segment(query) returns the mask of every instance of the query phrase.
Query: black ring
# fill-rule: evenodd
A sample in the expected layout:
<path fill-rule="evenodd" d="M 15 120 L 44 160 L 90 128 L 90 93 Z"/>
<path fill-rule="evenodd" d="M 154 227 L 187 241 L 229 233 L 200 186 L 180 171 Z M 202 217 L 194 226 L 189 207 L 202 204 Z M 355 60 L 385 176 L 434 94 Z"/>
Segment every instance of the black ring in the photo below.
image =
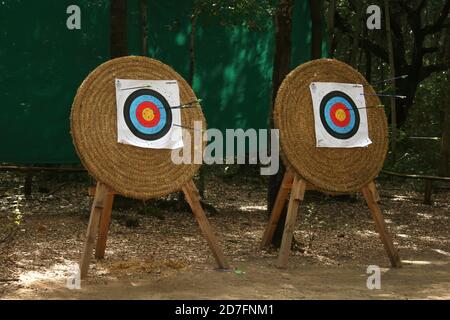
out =
<path fill-rule="evenodd" d="M 171 127 L 172 123 L 172 111 L 169 104 L 163 95 L 162 95 L 156 91 L 149 89 L 141 89 L 132 93 L 127 99 L 124 105 L 124 110 L 123 108 L 125 122 L 132 133 L 136 136 L 144 140 L 150 141 L 157 140 L 161 138 L 168 133 Z M 133 124 L 130 117 L 130 109 L 132 104 L 135 99 L 143 95 L 148 95 L 153 96 L 161 101 L 166 112 L 166 122 L 164 126 L 161 130 L 156 133 L 152 134 L 145 134 L 139 131 Z"/>
<path fill-rule="evenodd" d="M 359 111 L 354 102 L 348 95 L 340 91 L 332 91 L 326 95 L 322 100 L 320 106 L 320 115 L 321 121 L 324 127 L 329 134 L 335 138 L 340 139 L 348 139 L 354 136 L 358 132 L 360 124 L 360 118 Z M 341 97 L 347 100 L 351 106 L 354 112 L 355 116 L 355 122 L 354 126 L 351 131 L 342 134 L 335 131 L 329 126 L 325 118 L 325 108 L 328 101 L 335 97 Z"/>

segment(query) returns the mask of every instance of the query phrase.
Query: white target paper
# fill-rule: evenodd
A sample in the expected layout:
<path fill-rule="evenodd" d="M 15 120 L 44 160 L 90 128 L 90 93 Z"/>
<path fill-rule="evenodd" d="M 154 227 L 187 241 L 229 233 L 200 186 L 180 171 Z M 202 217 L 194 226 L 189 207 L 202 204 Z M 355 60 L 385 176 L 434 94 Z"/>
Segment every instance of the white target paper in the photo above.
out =
<path fill-rule="evenodd" d="M 360 84 L 350 84 L 326 82 L 312 82 L 310 88 L 313 105 L 316 140 L 316 147 L 339 148 L 347 148 L 366 147 L 372 143 L 369 137 L 367 116 L 365 99 L 363 86 Z"/>
<path fill-rule="evenodd" d="M 162 149 L 178 149 L 183 147 L 182 131 L 181 124 L 180 99 L 179 87 L 176 80 L 138 80 L 116 79 L 117 120 L 118 142 L 143 148 Z"/>

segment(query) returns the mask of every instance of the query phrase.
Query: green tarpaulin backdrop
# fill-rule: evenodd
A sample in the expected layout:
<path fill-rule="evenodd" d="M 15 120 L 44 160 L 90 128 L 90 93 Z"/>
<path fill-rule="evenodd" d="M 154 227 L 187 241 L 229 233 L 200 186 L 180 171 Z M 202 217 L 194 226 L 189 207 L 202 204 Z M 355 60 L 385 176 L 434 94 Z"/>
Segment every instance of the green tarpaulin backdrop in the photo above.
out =
<path fill-rule="evenodd" d="M 48 163 L 72 163 L 79 162 L 72 144 L 69 128 L 69 119 L 71 104 L 78 86 L 91 70 L 109 58 L 109 1 L 79 0 L 46 0 L 38 1 L 16 0 L 2 0 L 0 7 L 0 162 L 31 164 Z M 271 97 L 271 80 L 274 49 L 274 29 L 272 21 L 261 31 L 250 30 L 244 26 L 221 26 L 218 21 L 210 20 L 200 24 L 196 33 L 196 72 L 193 86 L 197 96 L 203 100 L 202 105 L 210 128 L 266 128 Z M 186 78 L 189 72 L 189 38 L 192 1 L 149 1 L 149 55 L 173 67 Z M 310 25 L 308 1 L 297 1 L 294 15 L 293 64 L 296 65 L 310 58 Z M 129 54 L 140 54 L 140 36 L 138 0 L 129 0 Z M 67 30 L 67 7 L 72 4 L 79 5 L 82 13 L 82 30 Z"/>

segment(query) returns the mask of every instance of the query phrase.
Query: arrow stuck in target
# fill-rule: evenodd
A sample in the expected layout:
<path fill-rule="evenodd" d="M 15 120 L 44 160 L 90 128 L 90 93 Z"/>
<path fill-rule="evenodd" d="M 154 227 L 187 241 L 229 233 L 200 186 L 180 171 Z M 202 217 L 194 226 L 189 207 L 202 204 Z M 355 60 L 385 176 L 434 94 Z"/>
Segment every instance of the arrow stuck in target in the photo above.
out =
<path fill-rule="evenodd" d="M 369 94 L 361 93 L 361 95 L 372 96 L 389 97 L 393 97 L 401 99 L 405 99 L 408 97 L 406 96 L 399 95 L 383 94 Z"/>

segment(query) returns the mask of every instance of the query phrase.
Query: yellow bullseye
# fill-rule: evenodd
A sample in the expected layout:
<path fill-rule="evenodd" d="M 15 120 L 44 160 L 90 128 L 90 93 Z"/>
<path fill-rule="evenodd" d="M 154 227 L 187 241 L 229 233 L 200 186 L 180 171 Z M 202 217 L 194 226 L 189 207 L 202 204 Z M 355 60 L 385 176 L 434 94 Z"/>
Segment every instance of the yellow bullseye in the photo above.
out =
<path fill-rule="evenodd" d="M 142 116 L 144 120 L 148 121 L 152 121 L 155 117 L 154 111 L 150 108 L 145 108 L 142 113 Z"/>
<path fill-rule="evenodd" d="M 345 121 L 345 120 L 347 117 L 346 112 L 342 109 L 338 109 L 335 114 L 337 120 L 339 120 L 341 122 Z"/>

